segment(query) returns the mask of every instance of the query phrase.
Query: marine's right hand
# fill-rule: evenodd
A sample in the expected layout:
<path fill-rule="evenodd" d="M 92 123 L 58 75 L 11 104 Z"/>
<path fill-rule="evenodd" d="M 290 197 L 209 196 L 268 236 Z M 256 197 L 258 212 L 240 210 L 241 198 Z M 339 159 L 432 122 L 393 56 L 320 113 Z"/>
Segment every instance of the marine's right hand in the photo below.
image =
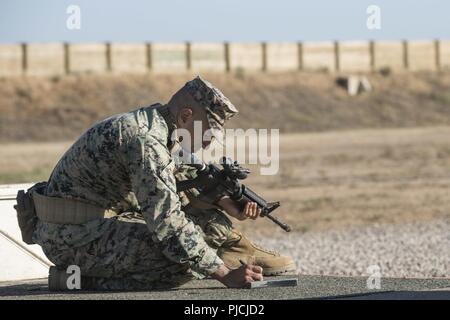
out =
<path fill-rule="evenodd" d="M 259 281 L 263 280 L 262 269 L 260 266 L 250 265 L 243 265 L 237 269 L 233 270 L 228 269 L 225 265 L 221 267 L 211 276 L 215 279 L 219 281 L 229 288 L 242 288 L 247 284 L 254 281 Z"/>

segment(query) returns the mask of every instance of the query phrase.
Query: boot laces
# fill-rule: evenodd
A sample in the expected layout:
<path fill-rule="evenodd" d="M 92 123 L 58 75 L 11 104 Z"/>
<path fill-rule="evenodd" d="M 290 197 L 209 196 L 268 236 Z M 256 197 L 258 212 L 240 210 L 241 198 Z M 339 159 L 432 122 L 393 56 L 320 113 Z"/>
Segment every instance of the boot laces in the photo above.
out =
<path fill-rule="evenodd" d="M 268 253 L 278 256 L 279 254 L 278 252 L 271 250 L 265 248 L 260 245 L 253 242 L 251 242 L 252 244 L 255 248 L 265 252 Z"/>

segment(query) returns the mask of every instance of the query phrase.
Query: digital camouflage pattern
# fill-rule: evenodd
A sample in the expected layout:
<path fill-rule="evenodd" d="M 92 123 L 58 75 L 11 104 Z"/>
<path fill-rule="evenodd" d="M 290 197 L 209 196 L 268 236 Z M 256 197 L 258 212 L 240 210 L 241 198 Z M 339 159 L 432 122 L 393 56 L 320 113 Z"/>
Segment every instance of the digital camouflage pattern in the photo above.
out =
<path fill-rule="evenodd" d="M 231 222 L 218 210 L 204 210 L 186 209 L 185 213 L 176 190 L 176 181 L 174 173 L 183 174 L 181 166 L 178 173 L 168 148 L 168 126 L 156 108 L 162 105 L 158 104 L 108 118 L 96 124 L 82 135 L 64 155 L 54 169 L 47 186 L 47 196 L 82 199 L 104 208 L 113 208 L 119 215 L 110 219 L 98 219 L 82 225 L 64 225 L 39 222 L 33 238 L 36 243 L 40 244 L 48 257 L 57 266 L 63 268 L 73 263 L 81 267 L 82 275 L 94 277 L 96 288 L 127 289 L 151 288 L 163 285 L 177 285 L 195 277 L 203 277 L 214 273 L 223 263 L 214 250 L 230 239 Z"/>
<path fill-rule="evenodd" d="M 223 137 L 224 131 L 223 127 L 225 122 L 238 113 L 237 109 L 225 95 L 217 88 L 207 81 L 198 76 L 185 84 L 185 87 L 192 97 L 207 110 L 207 115 L 210 127 L 213 131 L 218 130 Z"/>
<path fill-rule="evenodd" d="M 175 263 L 167 258 L 153 239 L 144 219 L 141 214 L 131 212 L 122 214 L 114 218 L 94 221 L 81 225 L 61 225 L 39 222 L 35 234 L 35 239 L 39 239 L 44 252 L 55 265 L 64 270 L 70 265 L 80 265 L 82 277 L 82 289 L 113 290 L 144 290 L 175 287 L 194 279 L 204 277 L 190 269 L 188 264 Z M 191 208 L 186 208 L 186 215 L 195 223 L 196 227 L 210 246 L 215 249 L 224 246 L 230 246 L 239 240 L 233 232 L 231 223 L 219 210 L 202 210 Z M 88 235 L 93 233 L 101 236 L 91 241 Z"/>

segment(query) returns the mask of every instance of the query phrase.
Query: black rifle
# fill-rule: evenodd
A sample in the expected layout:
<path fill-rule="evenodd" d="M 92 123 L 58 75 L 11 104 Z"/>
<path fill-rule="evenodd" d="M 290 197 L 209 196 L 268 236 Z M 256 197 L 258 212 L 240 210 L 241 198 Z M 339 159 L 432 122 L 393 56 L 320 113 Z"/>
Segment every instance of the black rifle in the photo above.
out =
<path fill-rule="evenodd" d="M 287 232 L 291 231 L 290 226 L 270 214 L 280 206 L 280 202 L 268 202 L 244 185 L 239 182 L 247 177 L 251 170 L 242 167 L 235 161 L 233 162 L 230 158 L 223 157 L 221 163 L 222 169 L 213 164 L 197 163 L 188 165 L 197 169 L 197 177 L 194 179 L 177 182 L 177 192 L 184 191 L 192 188 L 196 188 L 204 198 L 210 200 L 213 204 L 224 196 L 228 196 L 243 206 L 248 202 L 255 202 L 261 210 L 261 216 L 266 217 L 275 223 Z"/>

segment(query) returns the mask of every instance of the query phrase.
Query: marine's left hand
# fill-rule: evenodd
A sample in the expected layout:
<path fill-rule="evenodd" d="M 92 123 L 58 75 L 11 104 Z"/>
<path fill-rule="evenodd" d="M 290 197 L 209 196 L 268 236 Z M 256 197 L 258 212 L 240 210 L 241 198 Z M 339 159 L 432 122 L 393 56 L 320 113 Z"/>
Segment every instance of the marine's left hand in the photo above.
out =
<path fill-rule="evenodd" d="M 261 214 L 261 210 L 255 202 L 247 202 L 242 210 L 240 204 L 228 197 L 224 197 L 217 203 L 221 208 L 231 216 L 239 220 L 253 219 L 254 220 L 258 218 Z"/>

